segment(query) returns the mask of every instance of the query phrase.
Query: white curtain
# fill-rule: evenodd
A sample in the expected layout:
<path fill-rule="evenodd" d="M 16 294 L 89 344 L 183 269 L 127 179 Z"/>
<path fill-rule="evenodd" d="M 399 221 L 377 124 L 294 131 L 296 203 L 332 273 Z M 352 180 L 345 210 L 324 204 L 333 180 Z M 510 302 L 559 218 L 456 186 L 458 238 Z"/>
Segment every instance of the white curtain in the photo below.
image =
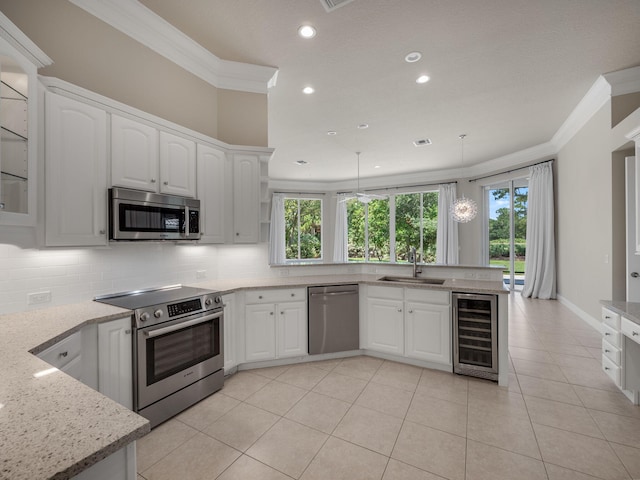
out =
<path fill-rule="evenodd" d="M 453 220 L 449 212 L 451 206 L 456 199 L 456 185 L 452 183 L 439 185 L 438 208 L 437 236 L 436 245 L 436 264 L 458 264 L 459 260 L 458 243 L 458 223 Z"/>
<path fill-rule="evenodd" d="M 556 299 L 556 276 L 555 253 L 553 172 L 551 162 L 541 164 L 530 167 L 530 177 L 528 191 L 528 204 L 526 238 L 525 284 L 522 293 L 523 297 L 528 297 L 544 299 Z"/>
<path fill-rule="evenodd" d="M 333 262 L 338 263 L 344 263 L 348 262 L 348 235 L 347 212 L 347 196 L 344 194 L 338 194 L 336 204 L 336 213 L 335 230 L 334 243 Z"/>
<path fill-rule="evenodd" d="M 284 194 L 274 193 L 272 199 L 270 230 L 269 257 L 269 265 L 284 264 L 286 260 L 285 245 L 285 229 Z"/>

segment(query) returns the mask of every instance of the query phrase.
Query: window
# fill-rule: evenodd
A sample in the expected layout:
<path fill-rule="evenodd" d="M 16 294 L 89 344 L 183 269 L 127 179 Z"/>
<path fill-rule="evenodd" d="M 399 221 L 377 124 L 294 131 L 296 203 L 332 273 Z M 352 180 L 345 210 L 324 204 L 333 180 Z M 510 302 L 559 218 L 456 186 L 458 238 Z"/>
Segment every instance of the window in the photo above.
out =
<path fill-rule="evenodd" d="M 322 260 L 322 238 L 321 234 L 322 228 L 322 201 L 318 199 L 296 198 L 285 198 L 284 202 L 285 218 L 285 257 L 287 261 L 306 260 Z"/>
<path fill-rule="evenodd" d="M 412 247 L 416 247 L 421 263 L 435 263 L 438 205 L 438 192 L 432 191 L 391 195 L 387 198 L 373 200 L 366 204 L 360 202 L 356 199 L 352 199 L 347 202 L 348 234 L 348 260 L 354 262 L 376 262 L 399 263 L 408 262 L 408 255 Z"/>

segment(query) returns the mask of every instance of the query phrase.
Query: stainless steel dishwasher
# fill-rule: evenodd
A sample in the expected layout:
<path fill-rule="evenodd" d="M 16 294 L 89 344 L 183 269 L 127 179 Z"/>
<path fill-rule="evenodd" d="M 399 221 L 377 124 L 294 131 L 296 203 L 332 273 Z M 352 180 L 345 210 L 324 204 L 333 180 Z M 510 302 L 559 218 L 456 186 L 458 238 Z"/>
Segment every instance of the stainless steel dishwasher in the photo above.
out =
<path fill-rule="evenodd" d="M 359 349 L 359 306 L 358 285 L 340 285 L 336 286 L 308 287 L 308 316 L 309 354 L 317 354 L 355 350 Z"/>

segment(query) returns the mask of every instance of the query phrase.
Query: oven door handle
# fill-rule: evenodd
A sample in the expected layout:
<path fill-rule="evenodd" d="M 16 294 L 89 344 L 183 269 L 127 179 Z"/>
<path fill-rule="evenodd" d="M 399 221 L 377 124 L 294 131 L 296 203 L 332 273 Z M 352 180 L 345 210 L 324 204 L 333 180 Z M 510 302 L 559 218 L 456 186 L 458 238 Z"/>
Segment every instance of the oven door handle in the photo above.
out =
<path fill-rule="evenodd" d="M 171 326 L 160 328 L 153 330 L 144 332 L 144 335 L 149 338 L 153 338 L 154 337 L 184 329 L 185 328 L 207 322 L 217 318 L 221 318 L 223 315 L 222 311 L 215 314 L 205 316 L 205 317 L 198 318 L 176 324 Z"/>

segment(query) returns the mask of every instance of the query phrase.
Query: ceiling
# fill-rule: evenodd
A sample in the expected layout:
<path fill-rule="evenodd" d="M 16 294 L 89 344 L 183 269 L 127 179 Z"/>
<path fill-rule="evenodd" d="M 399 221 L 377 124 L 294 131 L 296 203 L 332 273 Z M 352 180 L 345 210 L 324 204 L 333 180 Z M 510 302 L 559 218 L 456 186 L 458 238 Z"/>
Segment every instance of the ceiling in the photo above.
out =
<path fill-rule="evenodd" d="M 356 178 L 356 151 L 361 151 L 361 177 L 436 173 L 466 166 L 476 165 L 548 142 L 601 74 L 640 65 L 640 0 L 354 0 L 328 13 L 320 0 L 190 0 L 186 3 L 173 0 L 142 0 L 140 2 L 221 59 L 279 68 L 276 86 L 269 90 L 269 146 L 276 149 L 268 170 L 271 179 L 299 181 L 338 181 Z M 317 30 L 316 38 L 304 40 L 296 35 L 299 25 L 312 24 Z M 404 62 L 406 53 L 420 51 L 423 59 L 415 63 Z M 413 140 L 430 139 L 433 145 L 414 147 Z M 414 80 L 423 73 L 432 79 L 419 86 Z M 315 94 L 303 95 L 302 87 L 313 85 Z M 466 133 L 463 153 L 458 135 Z M 309 163 L 301 167 L 294 163 L 300 159 Z M 365 122 L 369 128 L 358 129 Z"/>

